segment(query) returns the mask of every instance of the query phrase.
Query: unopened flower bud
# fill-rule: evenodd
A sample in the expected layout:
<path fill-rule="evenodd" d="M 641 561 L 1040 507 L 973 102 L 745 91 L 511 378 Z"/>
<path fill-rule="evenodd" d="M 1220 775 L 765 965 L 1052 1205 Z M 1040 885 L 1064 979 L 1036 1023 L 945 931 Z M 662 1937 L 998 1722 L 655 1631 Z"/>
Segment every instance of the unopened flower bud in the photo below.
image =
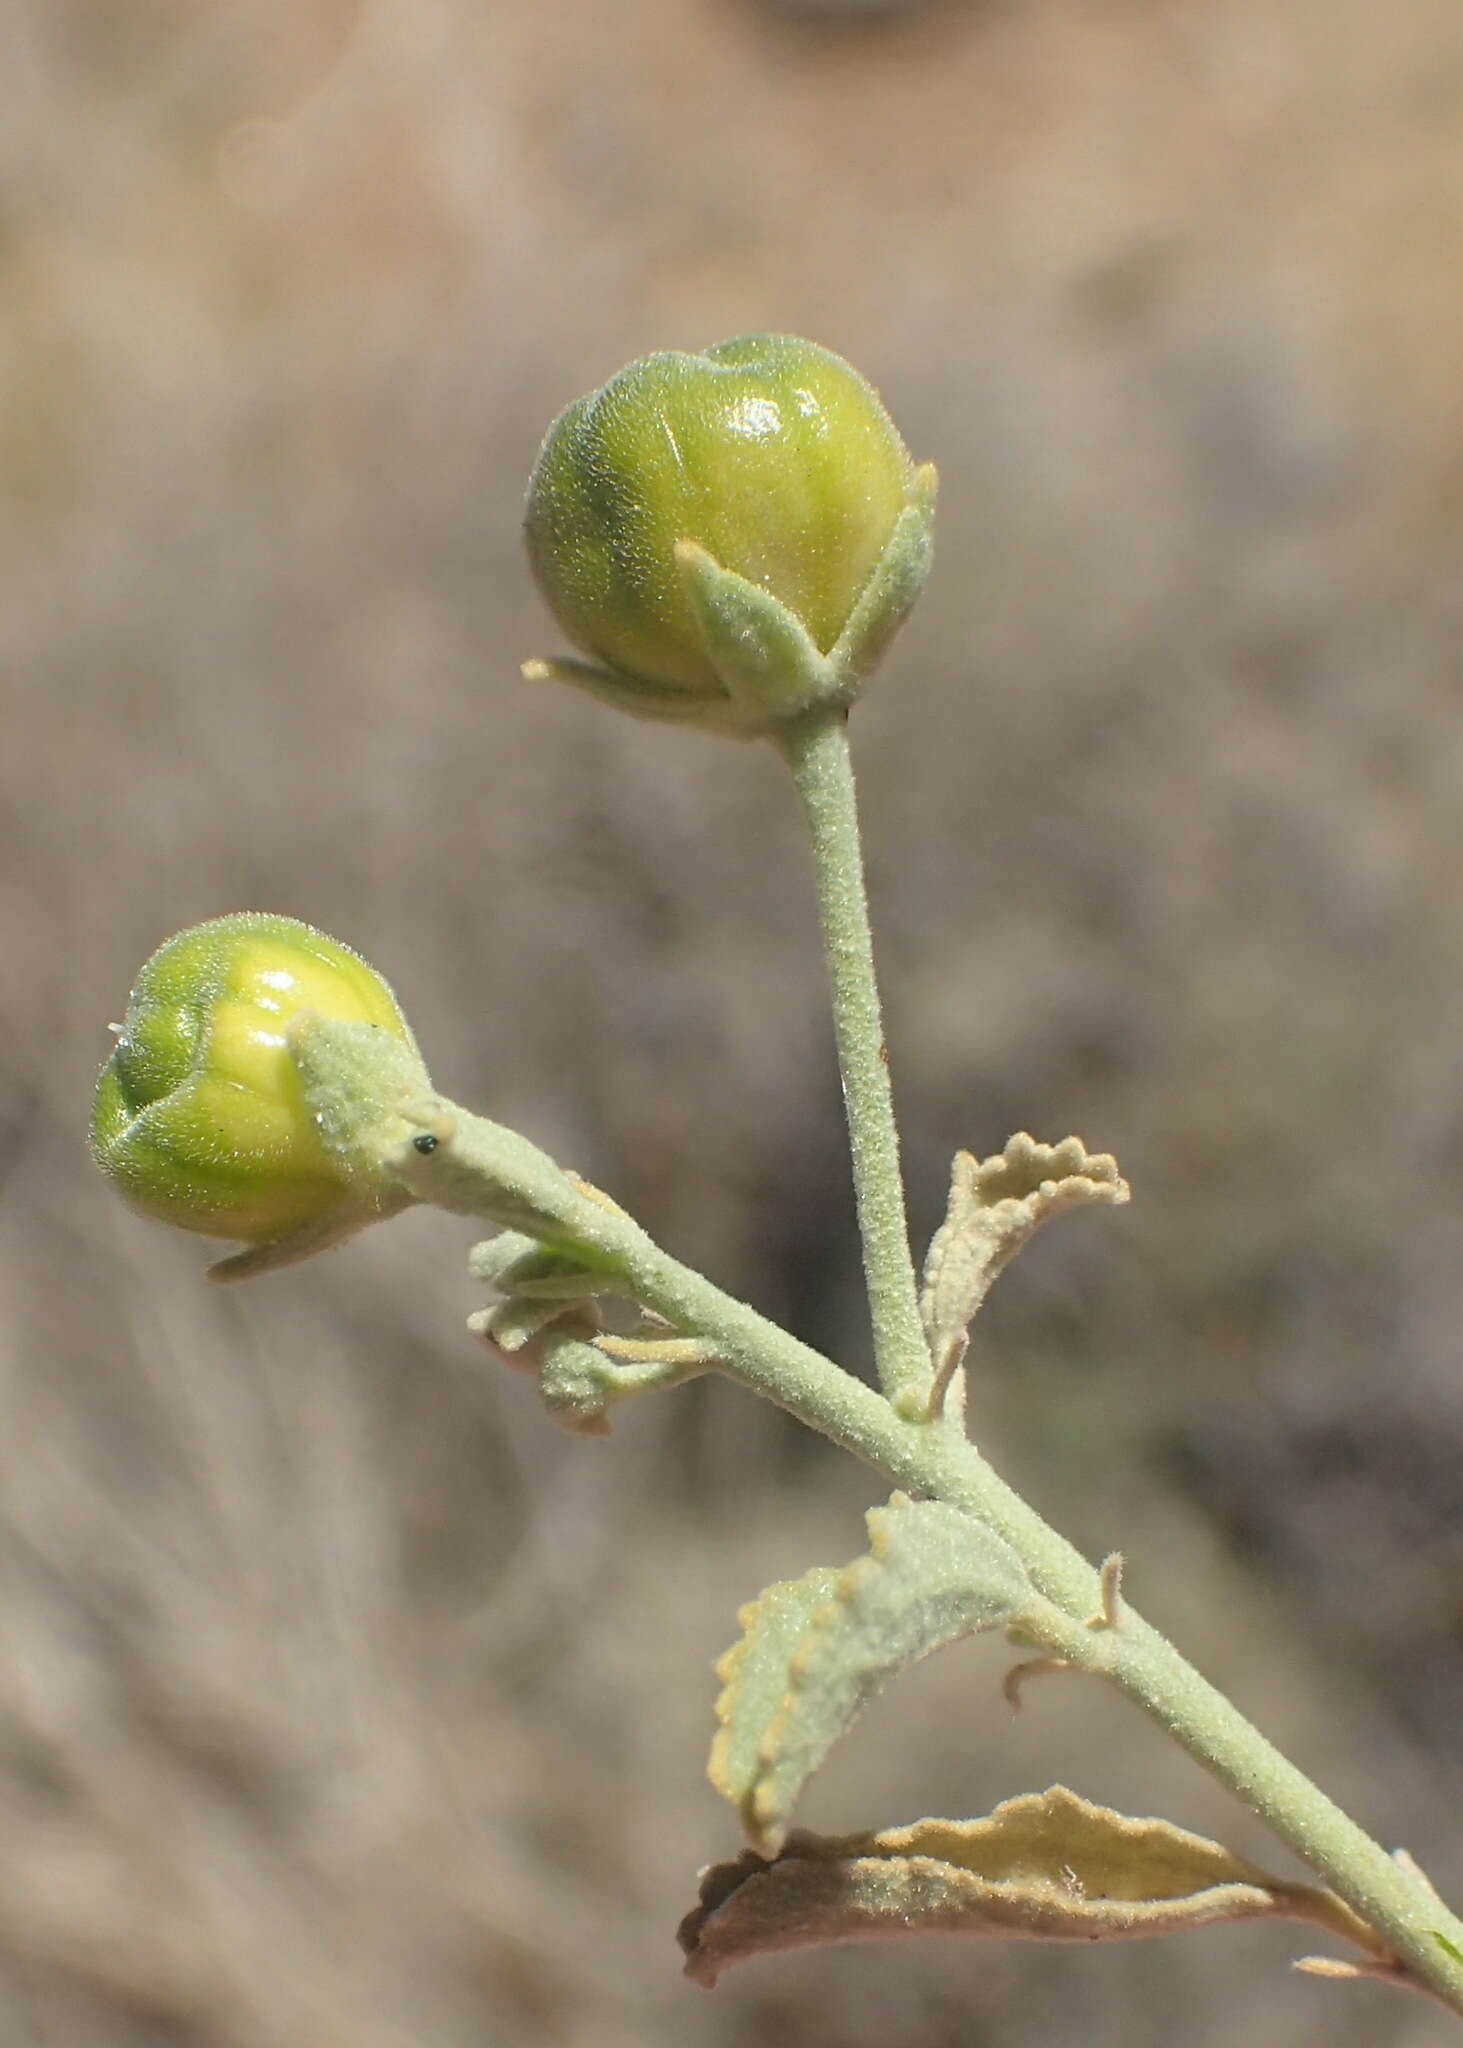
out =
<path fill-rule="evenodd" d="M 565 634 L 595 663 L 534 663 L 528 673 L 560 675 L 645 715 L 754 733 L 823 701 L 849 701 L 913 602 L 929 565 L 934 471 L 916 468 L 876 392 L 847 362 L 823 348 L 792 337 L 764 334 L 726 342 L 701 354 L 659 353 L 638 361 L 565 411 L 548 431 L 529 488 L 525 532 L 536 580 Z"/>
<path fill-rule="evenodd" d="M 149 1215 L 190 1231 L 259 1246 L 303 1234 L 313 1243 L 331 1241 L 405 1201 L 327 1143 L 290 1051 L 290 1026 L 307 1014 L 384 1033 L 383 1044 L 419 1067 L 413 1037 L 388 985 L 370 965 L 343 944 L 292 918 L 249 912 L 214 919 L 170 939 L 144 966 L 133 989 L 114 1050 L 99 1076 L 92 1121 L 92 1147 L 99 1166 L 129 1203 Z"/>

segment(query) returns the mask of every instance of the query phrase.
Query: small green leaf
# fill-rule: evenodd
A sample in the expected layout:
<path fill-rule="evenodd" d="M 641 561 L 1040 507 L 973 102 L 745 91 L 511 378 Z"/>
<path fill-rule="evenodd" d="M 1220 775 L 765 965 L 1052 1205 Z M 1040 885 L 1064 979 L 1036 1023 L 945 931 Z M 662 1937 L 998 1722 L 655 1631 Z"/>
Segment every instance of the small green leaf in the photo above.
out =
<path fill-rule="evenodd" d="M 824 1839 L 798 1830 L 772 1863 L 750 1852 L 705 1874 L 699 1903 L 678 1931 L 689 1975 L 709 1988 L 733 1962 L 786 1949 L 880 1937 L 935 1934 L 1089 1942 L 1154 1937 L 1229 1920 L 1284 1917 L 1319 1926 L 1386 1960 L 1369 1928 L 1332 1892 L 1279 1880 L 1213 1842 L 1162 1820 L 1128 1818 L 1058 1787 L 1006 1801 L 985 1819 L 963 1822 L 929 1820 L 876 1834 Z"/>
<path fill-rule="evenodd" d="M 505 1230 L 475 1245 L 469 1254 L 468 1269 L 473 1278 L 490 1285 L 499 1292 L 510 1294 L 520 1273 L 536 1271 L 536 1263 L 546 1256 L 539 1240 L 529 1234 Z"/>
<path fill-rule="evenodd" d="M 715 1671 L 725 1687 L 715 1707 L 720 1726 L 713 1741 L 708 1770 L 713 1787 L 742 1812 L 750 1828 L 751 1802 L 762 1772 L 761 1750 L 765 1734 L 787 1696 L 791 1659 L 810 1631 L 816 1615 L 834 1603 L 842 1570 L 836 1567 L 816 1567 L 797 1580 L 776 1582 L 739 1610 L 737 1618 L 744 1634 L 718 1662 Z"/>
<path fill-rule="evenodd" d="M 574 1331 L 551 1329 L 544 1332 L 539 1363 L 539 1389 L 548 1412 L 562 1426 L 579 1435 L 604 1436 L 610 1431 L 604 1382 L 611 1368 L 592 1342 Z"/>
<path fill-rule="evenodd" d="M 487 1280 L 503 1298 L 469 1319 L 469 1326 L 512 1358 L 556 1322 L 578 1321 L 592 1331 L 598 1327 L 597 1304 L 601 1297 L 623 1294 L 626 1288 L 618 1273 L 585 1266 L 580 1260 L 547 1247 L 521 1233 L 505 1231 L 497 1238 L 475 1248 L 468 1263 L 475 1278 Z"/>
<path fill-rule="evenodd" d="M 484 1337 L 510 1358 L 521 1352 L 554 1324 L 568 1317 L 580 1318 L 583 1314 L 584 1301 L 545 1300 L 514 1295 L 469 1318 L 469 1326 L 475 1334 Z"/>
<path fill-rule="evenodd" d="M 1130 1198 L 1112 1155 L 1091 1153 L 1073 1136 L 1053 1147 L 1018 1132 L 1001 1153 L 982 1160 L 963 1150 L 954 1158 L 946 1217 L 931 1243 L 925 1264 L 920 1309 L 935 1366 L 934 1412 L 938 1412 L 963 1360 L 969 1327 L 995 1279 L 1043 1222 L 1067 1209 L 1091 1203 L 1121 1204 Z"/>
<path fill-rule="evenodd" d="M 898 1671 L 965 1635 L 1031 1621 L 1044 1606 L 1011 1546 L 975 1518 L 945 1503 L 914 1502 L 897 1493 L 887 1506 L 869 1513 L 870 1552 L 841 1571 L 814 1572 L 771 1589 L 741 1615 L 747 1634 L 717 1667 L 727 1686 L 717 1705 L 721 1726 L 711 1757 L 712 1781 L 739 1810 L 750 1839 L 764 1853 L 775 1852 L 801 1787 L 869 1699 Z"/>
<path fill-rule="evenodd" d="M 1431 1929 L 1434 1939 L 1449 1957 L 1458 1964 L 1463 1965 L 1463 1951 L 1459 1947 L 1440 1931 Z"/>

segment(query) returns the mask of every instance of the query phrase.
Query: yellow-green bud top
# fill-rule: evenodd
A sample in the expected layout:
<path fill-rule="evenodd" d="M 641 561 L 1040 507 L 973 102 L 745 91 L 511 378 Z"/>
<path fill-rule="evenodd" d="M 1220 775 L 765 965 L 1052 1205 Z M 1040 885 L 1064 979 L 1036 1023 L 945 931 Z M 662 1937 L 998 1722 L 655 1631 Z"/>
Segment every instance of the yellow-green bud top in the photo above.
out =
<path fill-rule="evenodd" d="M 128 1203 L 156 1218 L 197 1233 L 260 1244 L 363 1208 L 363 1195 L 322 1142 L 288 1046 L 288 1026 L 301 1013 L 312 1012 L 333 1021 L 373 1026 L 414 1050 L 412 1035 L 388 985 L 370 965 L 346 946 L 296 919 L 248 911 L 212 920 L 173 937 L 146 962 L 132 991 L 117 1043 L 98 1080 L 90 1137 L 96 1161 Z"/>
<path fill-rule="evenodd" d="M 729 341 L 699 354 L 657 353 L 633 363 L 600 389 L 570 406 L 549 429 L 529 486 L 525 531 L 534 575 L 557 621 L 575 645 L 617 674 L 661 692 L 725 699 L 728 683 L 686 572 L 697 552 L 785 605 L 821 657 L 833 650 L 920 491 L 920 475 L 874 388 L 843 359 L 818 345 L 786 335 L 756 335 Z"/>

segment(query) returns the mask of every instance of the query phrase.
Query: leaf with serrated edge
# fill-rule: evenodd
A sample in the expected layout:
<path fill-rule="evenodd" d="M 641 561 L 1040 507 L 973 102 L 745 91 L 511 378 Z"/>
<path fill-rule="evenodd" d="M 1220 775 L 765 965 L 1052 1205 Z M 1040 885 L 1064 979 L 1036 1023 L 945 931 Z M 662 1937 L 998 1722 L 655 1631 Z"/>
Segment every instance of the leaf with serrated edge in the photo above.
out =
<path fill-rule="evenodd" d="M 712 1779 L 740 1810 L 749 1838 L 762 1853 L 774 1853 L 803 1783 L 868 1700 L 897 1672 L 933 1651 L 970 1634 L 1032 1621 L 1044 1604 L 1010 1545 L 974 1517 L 943 1502 L 914 1502 L 897 1492 L 887 1506 L 869 1512 L 870 1552 L 839 1572 L 815 1573 L 773 1591 L 754 1606 L 749 1637 L 723 1660 L 722 1728 L 712 1760 Z"/>
<path fill-rule="evenodd" d="M 747 1818 L 761 1768 L 759 1751 L 769 1723 L 775 1717 L 787 1693 L 789 1663 L 819 1611 L 833 1603 L 841 1573 L 838 1567 L 816 1567 L 797 1580 L 777 1582 L 737 1612 L 743 1635 L 717 1662 L 716 1672 L 724 1687 L 715 1707 L 719 1725 L 707 1769 L 712 1785 Z"/>
<path fill-rule="evenodd" d="M 920 1309 L 936 1370 L 937 1405 L 963 1357 L 969 1326 L 995 1279 L 1041 1224 L 1064 1210 L 1089 1203 L 1121 1204 L 1130 1198 L 1112 1155 L 1088 1153 L 1081 1140 L 1071 1136 L 1055 1146 L 1039 1143 L 1023 1132 L 1012 1136 L 1003 1152 L 978 1161 L 970 1152 L 958 1152 L 953 1163 L 946 1218 L 932 1240 L 925 1264 Z"/>
<path fill-rule="evenodd" d="M 939 1933 L 973 1937 L 1095 1941 L 1153 1937 L 1228 1920 L 1285 1917 L 1327 1929 L 1386 1961 L 1375 1936 L 1338 1897 L 1318 1888 L 1278 1880 L 1220 1845 L 1162 1820 L 1129 1818 L 1058 1787 L 1006 1801 L 985 1819 L 963 1822 L 928 1820 L 875 1834 L 826 1839 L 797 1830 L 780 1856 L 769 1864 L 752 1852 L 704 1873 L 700 1901 L 678 1931 L 689 1975 L 710 1988 L 722 1969 L 738 1961 L 791 1948 L 876 1938 Z"/>

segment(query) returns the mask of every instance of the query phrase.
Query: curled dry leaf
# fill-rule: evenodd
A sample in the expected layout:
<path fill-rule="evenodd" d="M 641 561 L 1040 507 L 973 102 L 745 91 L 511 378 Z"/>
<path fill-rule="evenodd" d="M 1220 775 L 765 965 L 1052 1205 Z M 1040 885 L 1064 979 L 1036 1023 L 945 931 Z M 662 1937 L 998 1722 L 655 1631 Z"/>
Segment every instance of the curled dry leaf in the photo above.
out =
<path fill-rule="evenodd" d="M 716 1706 L 720 1725 L 708 1766 L 713 1785 L 739 1809 L 749 1838 L 762 1853 L 774 1854 L 801 1787 L 868 1700 L 897 1672 L 933 1651 L 970 1634 L 1022 1623 L 1032 1628 L 1047 1605 L 1032 1586 L 1020 1559 L 1005 1541 L 977 1519 L 946 1503 L 912 1501 L 899 1493 L 867 1515 L 871 1550 L 845 1568 L 820 1569 L 771 1587 L 739 1614 L 745 1634 L 717 1665 L 725 1686 Z"/>
<path fill-rule="evenodd" d="M 935 1367 L 933 1410 L 939 1410 L 963 1359 L 969 1327 L 995 1279 L 1041 1224 L 1068 1208 L 1095 1203 L 1126 1203 L 1130 1192 L 1111 1154 L 1089 1154 L 1081 1140 L 1070 1136 L 1053 1147 L 1018 1132 L 1002 1152 L 980 1161 L 966 1151 L 954 1156 L 946 1217 L 931 1243 L 925 1263 L 920 1308 Z"/>
<path fill-rule="evenodd" d="M 710 1989 L 723 1969 L 740 1960 L 797 1947 L 924 1934 L 1082 1941 L 1154 1937 L 1229 1920 L 1287 1917 L 1324 1928 L 1365 1948 L 1378 1967 L 1390 1965 L 1368 1928 L 1331 1892 L 1277 1879 L 1220 1845 L 1162 1820 L 1129 1818 L 1058 1787 L 1006 1801 L 983 1819 L 965 1822 L 929 1820 L 875 1834 L 826 1839 L 797 1830 L 774 1862 L 749 1852 L 704 1874 L 699 1903 L 678 1930 L 689 1975 Z"/>

